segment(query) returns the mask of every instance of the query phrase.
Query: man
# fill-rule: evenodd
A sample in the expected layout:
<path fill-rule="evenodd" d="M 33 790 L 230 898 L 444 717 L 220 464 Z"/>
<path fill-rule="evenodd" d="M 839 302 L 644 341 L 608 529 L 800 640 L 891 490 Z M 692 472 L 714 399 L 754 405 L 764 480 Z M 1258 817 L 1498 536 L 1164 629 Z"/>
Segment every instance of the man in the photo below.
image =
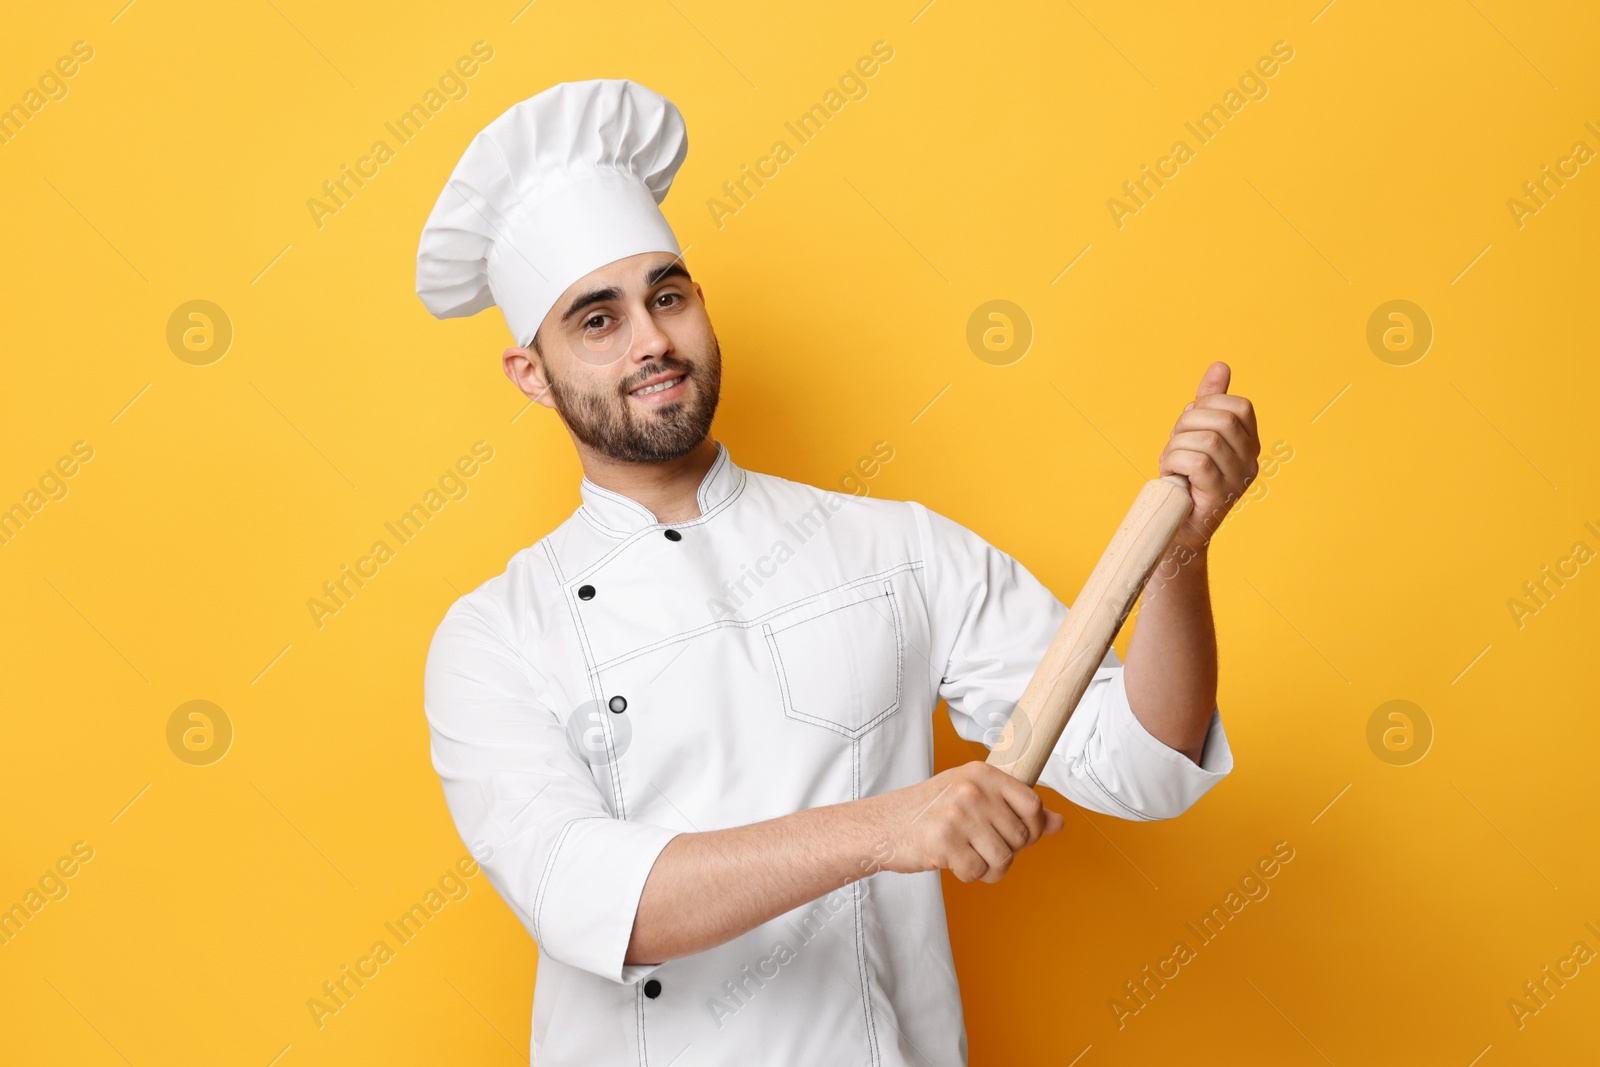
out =
<path fill-rule="evenodd" d="M 418 292 L 437 316 L 500 306 L 517 343 L 503 353 L 504 371 L 523 393 L 562 418 L 584 467 L 580 509 L 449 610 L 432 640 L 424 686 L 433 757 L 454 820 L 495 887 L 540 945 L 531 1049 L 537 1064 L 965 1064 L 966 1039 L 942 906 L 940 869 L 966 881 L 999 881 L 1020 851 L 1063 824 L 1034 791 L 980 761 L 933 775 L 932 711 L 942 697 L 961 736 L 992 741 L 1068 610 L 1018 563 L 957 524 L 917 504 L 844 495 L 741 469 L 711 433 L 722 358 L 703 298 L 658 207 L 687 151 L 681 118 L 671 103 L 627 80 L 565 83 L 515 106 L 473 140 L 429 219 L 419 252 Z M 1133 820 L 1167 819 L 1186 810 L 1233 766 L 1215 703 L 1216 653 L 1206 585 L 1208 535 L 1255 474 L 1259 449 L 1250 402 L 1227 394 L 1228 368 L 1214 363 L 1176 423 L 1159 469 L 1189 476 L 1194 511 L 1133 633 L 1126 667 L 1108 652 L 1040 779 L 1082 807 Z"/>

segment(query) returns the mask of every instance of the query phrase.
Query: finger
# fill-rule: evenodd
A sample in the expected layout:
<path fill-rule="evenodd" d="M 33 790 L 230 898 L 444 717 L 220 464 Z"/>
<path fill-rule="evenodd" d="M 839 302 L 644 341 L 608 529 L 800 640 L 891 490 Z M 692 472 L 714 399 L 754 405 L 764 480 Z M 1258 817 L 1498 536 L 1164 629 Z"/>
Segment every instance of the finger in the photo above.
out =
<path fill-rule="evenodd" d="M 1218 464 L 1215 458 L 1205 453 L 1186 449 L 1175 449 L 1163 454 L 1161 468 L 1164 473 L 1181 474 L 1187 478 L 1194 495 L 1196 510 L 1205 511 L 1207 499 L 1220 502 L 1223 512 L 1231 507 L 1248 483 L 1245 472 L 1230 472 Z M 1212 515 L 1216 515 L 1217 509 L 1213 508 Z"/>
<path fill-rule="evenodd" d="M 1054 810 L 1046 809 L 1043 831 L 1044 834 L 1052 834 L 1060 831 L 1064 825 L 1064 816 Z"/>
<path fill-rule="evenodd" d="M 1253 459 L 1246 459 L 1235 452 L 1224 437 L 1215 430 L 1190 430 L 1184 434 L 1179 434 L 1166 444 L 1168 454 L 1184 451 L 1201 454 L 1210 460 L 1223 483 L 1230 485 L 1243 485 L 1246 477 L 1250 477 Z M 1198 484 L 1203 491 L 1214 487 L 1203 480 Z"/>
<path fill-rule="evenodd" d="M 1216 361 L 1209 366 L 1203 376 L 1195 394 L 1197 399 L 1214 394 L 1226 393 L 1231 379 L 1231 370 L 1227 363 Z"/>
<path fill-rule="evenodd" d="M 1254 438 L 1228 413 L 1218 419 L 1189 419 L 1199 411 L 1190 411 L 1180 422 L 1166 442 L 1166 448 L 1188 448 L 1208 454 L 1219 462 L 1227 474 L 1253 478 L 1256 460 L 1261 452 L 1261 444 Z"/>
<path fill-rule="evenodd" d="M 951 857 L 948 868 L 959 881 L 966 882 L 976 881 L 986 876 L 989 870 L 989 865 L 982 855 L 970 846 L 965 846 Z"/>
<path fill-rule="evenodd" d="M 1207 434 L 1215 435 L 1219 447 L 1225 447 L 1242 460 L 1253 460 L 1259 453 L 1259 444 L 1232 413 L 1198 409 L 1181 415 L 1169 439 L 1169 447 L 1181 436 L 1189 434 L 1201 434 L 1200 441 L 1204 441 Z"/>
<path fill-rule="evenodd" d="M 1247 398 L 1230 394 L 1213 394 L 1190 403 L 1184 410 L 1197 409 L 1215 409 L 1233 412 L 1249 429 L 1252 434 L 1257 433 L 1256 418 L 1253 405 Z"/>
<path fill-rule="evenodd" d="M 1223 473 L 1211 456 L 1201 451 L 1168 448 L 1163 454 L 1160 467 L 1163 474 L 1181 474 L 1187 477 L 1193 488 L 1219 496 L 1223 482 Z"/>
<path fill-rule="evenodd" d="M 1045 810 L 1042 799 L 1038 793 L 1024 783 L 1006 776 L 1007 780 L 1002 790 L 1002 796 L 1009 808 L 1024 826 L 1028 835 L 1024 844 L 1030 844 L 1038 839 L 1042 831 Z"/>
<path fill-rule="evenodd" d="M 1014 852 L 1027 847 L 1037 835 L 1024 816 L 1012 808 L 1009 804 L 1002 803 L 994 806 L 989 815 L 988 825 L 999 834 L 1009 848 Z"/>
<path fill-rule="evenodd" d="M 998 881 L 1010 866 L 1014 853 L 998 834 L 991 830 L 978 832 L 970 842 L 974 851 L 983 859 L 987 866 L 986 872 L 981 876 L 984 881 Z"/>
<path fill-rule="evenodd" d="M 986 797 L 981 807 L 974 805 L 969 816 L 962 820 L 962 829 L 972 838 L 978 838 L 981 833 L 995 833 L 1012 852 L 1026 847 L 1032 839 L 1032 833 L 1021 815 L 1006 802 L 1002 792 L 1002 798 Z"/>

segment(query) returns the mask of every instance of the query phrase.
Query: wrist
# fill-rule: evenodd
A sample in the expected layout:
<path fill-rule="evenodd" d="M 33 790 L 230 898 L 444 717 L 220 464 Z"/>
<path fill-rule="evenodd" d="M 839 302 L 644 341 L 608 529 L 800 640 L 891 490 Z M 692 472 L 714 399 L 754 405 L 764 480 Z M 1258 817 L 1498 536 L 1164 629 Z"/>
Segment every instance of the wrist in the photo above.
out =
<path fill-rule="evenodd" d="M 1197 547 L 1176 537 L 1152 572 L 1141 598 L 1141 612 L 1168 589 L 1187 590 L 1197 585 L 1202 588 L 1209 588 L 1206 545 L 1202 543 Z"/>
<path fill-rule="evenodd" d="M 1162 561 L 1158 566 L 1158 571 L 1171 578 L 1204 571 L 1208 562 L 1211 537 L 1202 532 L 1194 533 L 1186 528 L 1175 537 Z"/>
<path fill-rule="evenodd" d="M 848 830 L 840 836 L 846 843 L 843 851 L 838 857 L 837 884 L 848 884 L 886 868 L 895 851 L 891 830 L 894 820 L 892 794 L 879 794 L 840 805 L 840 813 Z"/>

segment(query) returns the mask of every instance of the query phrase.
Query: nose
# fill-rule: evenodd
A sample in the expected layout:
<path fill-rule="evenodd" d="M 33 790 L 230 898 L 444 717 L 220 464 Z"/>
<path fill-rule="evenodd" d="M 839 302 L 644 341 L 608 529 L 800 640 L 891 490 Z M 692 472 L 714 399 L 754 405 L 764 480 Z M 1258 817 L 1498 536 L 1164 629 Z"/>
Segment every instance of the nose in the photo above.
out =
<path fill-rule="evenodd" d="M 673 350 L 672 340 L 662 329 L 646 308 L 638 312 L 630 314 L 630 323 L 633 335 L 628 357 L 635 363 L 644 363 L 662 356 Z"/>

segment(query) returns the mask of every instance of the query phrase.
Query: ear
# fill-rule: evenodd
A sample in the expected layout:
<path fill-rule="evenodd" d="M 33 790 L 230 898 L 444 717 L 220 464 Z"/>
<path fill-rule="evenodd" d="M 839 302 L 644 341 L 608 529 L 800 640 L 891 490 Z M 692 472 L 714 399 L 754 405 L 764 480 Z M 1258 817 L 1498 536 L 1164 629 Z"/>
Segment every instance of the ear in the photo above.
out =
<path fill-rule="evenodd" d="M 705 304 L 705 297 L 701 286 L 698 281 L 693 281 L 691 283 L 695 293 L 704 307 Z"/>
<path fill-rule="evenodd" d="M 504 373 L 520 391 L 534 401 L 548 408 L 554 408 L 554 403 L 549 392 L 549 384 L 543 359 L 539 354 L 530 348 L 514 346 L 503 351 L 502 360 Z"/>

